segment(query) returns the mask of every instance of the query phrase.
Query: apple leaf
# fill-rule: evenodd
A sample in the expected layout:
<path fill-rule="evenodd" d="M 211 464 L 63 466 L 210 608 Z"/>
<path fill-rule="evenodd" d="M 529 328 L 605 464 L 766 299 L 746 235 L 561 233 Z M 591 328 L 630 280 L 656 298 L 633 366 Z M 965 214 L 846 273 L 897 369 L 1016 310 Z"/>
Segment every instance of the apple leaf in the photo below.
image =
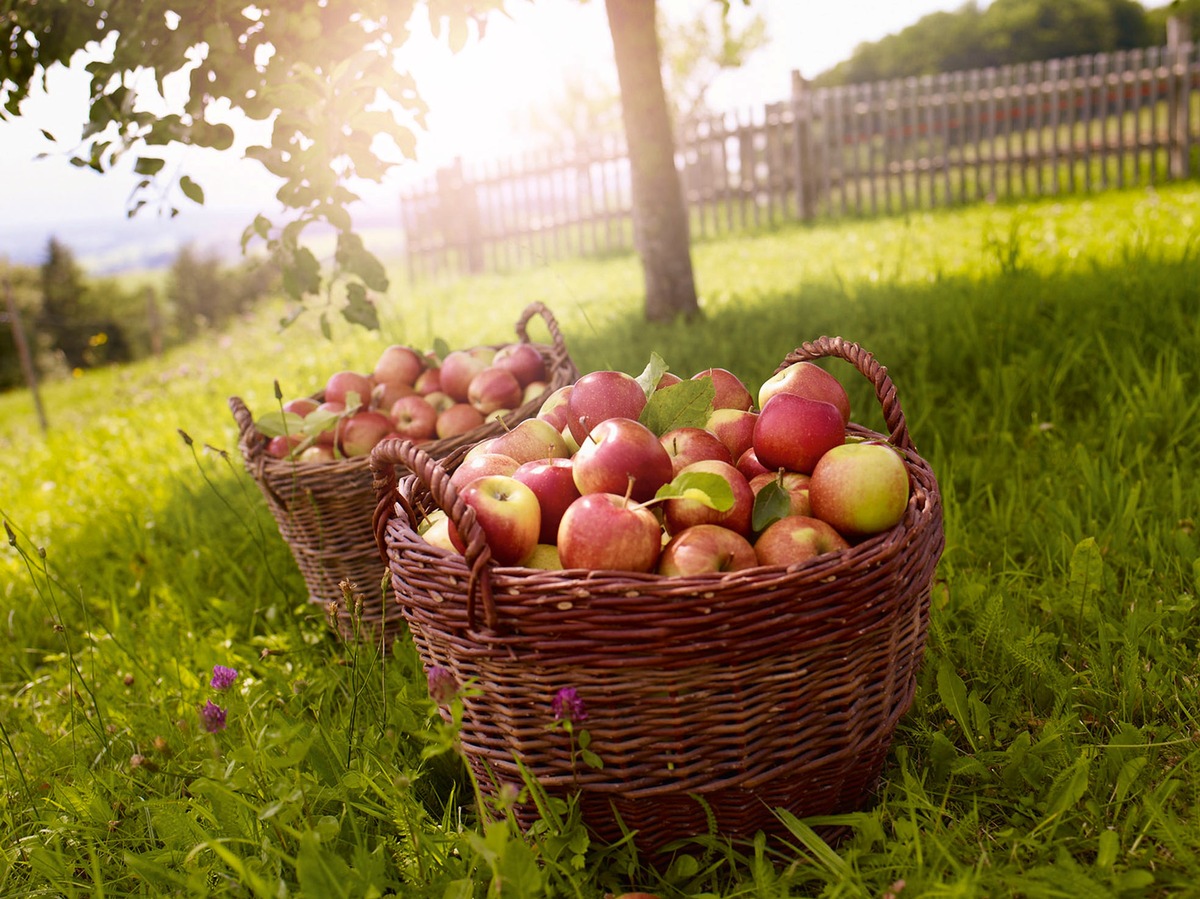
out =
<path fill-rule="evenodd" d="M 661 378 L 669 369 L 665 361 L 656 352 L 652 352 L 650 360 L 645 369 L 636 379 L 648 397 L 652 396 Z"/>
<path fill-rule="evenodd" d="M 338 421 L 344 414 L 324 409 L 315 409 L 302 419 L 302 426 L 300 432 L 308 436 L 314 436 L 335 427 Z M 351 408 L 348 403 L 347 408 Z"/>
<path fill-rule="evenodd" d="M 679 498 L 693 500 L 718 511 L 726 511 L 732 507 L 734 502 L 733 490 L 728 481 L 719 474 L 708 472 L 686 472 L 678 475 L 671 481 L 660 488 L 655 495 L 655 499 L 666 499 Z"/>
<path fill-rule="evenodd" d="M 778 477 L 760 489 L 756 496 L 752 513 L 752 529 L 759 534 L 775 521 L 785 517 L 790 513 L 790 496 Z"/>
<path fill-rule="evenodd" d="M 444 360 L 447 355 L 451 352 L 451 348 L 447 342 L 442 338 L 439 337 L 434 340 L 432 350 L 439 360 Z"/>
<path fill-rule="evenodd" d="M 703 427 L 712 410 L 714 387 L 711 379 L 692 380 L 688 379 L 653 392 L 649 397 L 639 418 L 640 422 L 660 437 L 668 431 L 680 427 Z"/>
<path fill-rule="evenodd" d="M 284 412 L 279 409 L 265 414 L 255 422 L 256 429 L 265 436 L 270 437 L 299 434 L 303 432 L 305 421 L 303 417 L 293 412 Z"/>

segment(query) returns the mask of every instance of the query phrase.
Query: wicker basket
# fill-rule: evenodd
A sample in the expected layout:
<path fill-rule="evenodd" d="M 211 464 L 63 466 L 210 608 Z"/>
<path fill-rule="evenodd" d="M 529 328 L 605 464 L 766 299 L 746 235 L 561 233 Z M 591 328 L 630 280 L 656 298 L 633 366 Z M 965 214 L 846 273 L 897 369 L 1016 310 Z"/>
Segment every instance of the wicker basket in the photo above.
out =
<path fill-rule="evenodd" d="M 269 456 L 266 452 L 267 438 L 255 429 L 253 415 L 240 398 L 234 396 L 228 401 L 240 432 L 239 445 L 246 467 L 260 488 L 304 578 L 312 602 L 337 604 L 339 629 L 345 637 L 374 635 L 387 645 L 403 625 L 381 585 L 387 569 L 381 564 L 372 529 L 372 513 L 377 501 L 368 456 L 326 462 L 298 463 Z M 556 319 L 542 303 L 533 303 L 524 309 L 514 328 L 521 342 L 531 343 L 527 328 L 532 317 L 540 315 L 548 328 L 552 344 L 536 344 L 547 364 L 547 387 L 545 393 L 513 410 L 502 423 L 494 420 L 461 436 L 424 443 L 426 453 L 452 469 L 472 444 L 500 433 L 507 426 L 535 415 L 549 392 L 575 381 L 579 374 L 567 350 Z M 352 582 L 362 598 L 360 625 L 357 629 L 344 602 L 340 583 Z"/>
<path fill-rule="evenodd" d="M 654 855 L 671 840 L 708 831 L 710 811 L 720 834 L 736 839 L 785 833 L 775 807 L 802 817 L 856 811 L 871 798 L 899 720 L 911 704 L 926 637 L 931 582 L 943 547 L 941 500 L 933 470 L 916 454 L 888 372 L 860 347 L 837 338 L 823 338 L 794 350 L 780 366 L 826 356 L 846 359 L 874 384 L 892 443 L 905 452 L 912 494 L 903 522 L 846 550 L 789 567 L 763 566 L 740 572 L 682 577 L 581 570 L 547 571 L 498 566 L 492 561 L 471 509 L 461 502 L 442 467 L 407 441 L 382 442 L 371 457 L 380 488 L 375 535 L 391 569 L 391 582 L 424 664 L 448 669 L 459 684 L 478 687 L 465 695 L 461 744 L 486 795 L 522 780 L 518 760 L 553 795 L 579 791 L 585 820 L 600 839 L 619 839 L 622 825 L 637 831 L 636 843 Z M 604 761 L 601 771 L 572 763 L 572 746 L 562 729 L 550 730 L 552 697 L 571 686 L 585 705 L 592 748 Z M 436 549 L 419 538 L 413 524 L 435 506 L 444 508 L 468 541 L 464 556 Z M 851 423 L 850 434 L 883 436 Z M 532 819 L 532 808 L 518 811 L 524 825 Z M 397 464 L 410 473 L 397 482 Z"/>

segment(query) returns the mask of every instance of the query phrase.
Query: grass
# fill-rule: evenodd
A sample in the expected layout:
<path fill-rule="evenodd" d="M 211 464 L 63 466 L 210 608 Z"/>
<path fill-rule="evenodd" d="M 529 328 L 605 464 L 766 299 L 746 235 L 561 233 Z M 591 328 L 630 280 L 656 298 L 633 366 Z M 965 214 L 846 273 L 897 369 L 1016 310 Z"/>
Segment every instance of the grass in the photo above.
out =
<path fill-rule="evenodd" d="M 641 275 L 633 259 L 555 264 L 528 273 L 404 291 L 386 312 L 383 335 L 340 329 L 326 342 L 308 318 L 279 334 L 277 309 L 154 361 L 44 385 L 50 433 L 39 436 L 28 393 L 0 395 L 0 511 L 11 535 L 1 554 L 4 648 L 0 653 L 0 896 L 365 896 L 602 895 L 639 887 L 667 896 L 1171 896 L 1188 894 L 1200 878 L 1200 719 L 1200 648 L 1197 454 L 1200 448 L 1200 188 L 1187 183 L 1164 189 L 793 229 L 697 244 L 694 255 L 705 317 L 692 326 L 648 326 L 637 318 Z M 670 871 L 653 871 L 627 848 L 590 845 L 571 809 L 526 839 L 504 824 L 482 826 L 410 645 L 382 658 L 370 645 L 340 641 L 313 604 L 240 457 L 226 399 L 236 393 L 255 411 L 272 405 L 274 378 L 288 395 L 310 391 L 335 367 L 366 367 L 386 342 L 470 344 L 506 340 L 521 309 L 535 299 L 554 309 L 579 367 L 640 370 L 653 349 L 681 372 L 720 364 L 757 383 L 799 342 L 830 332 L 859 341 L 890 367 L 917 446 L 937 471 L 946 506 L 947 546 L 934 592 L 929 643 L 913 709 L 901 724 L 875 804 L 844 819 L 852 833 L 834 849 L 797 821 L 789 848 L 685 841 Z M 861 423 L 880 426 L 868 387 L 839 368 Z M 207 733 L 198 712 L 210 699 L 227 710 L 226 729 Z M 214 664 L 238 669 L 237 683 L 222 692 L 208 685 Z"/>

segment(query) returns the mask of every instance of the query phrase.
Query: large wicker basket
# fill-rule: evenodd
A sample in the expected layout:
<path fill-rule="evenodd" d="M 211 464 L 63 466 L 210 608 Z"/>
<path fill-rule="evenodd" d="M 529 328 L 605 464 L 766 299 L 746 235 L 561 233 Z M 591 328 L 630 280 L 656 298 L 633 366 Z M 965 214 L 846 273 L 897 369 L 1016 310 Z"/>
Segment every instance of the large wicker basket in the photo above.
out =
<path fill-rule="evenodd" d="M 239 445 L 246 467 L 257 483 L 302 574 L 312 602 L 337 604 L 339 627 L 344 636 L 376 637 L 387 645 L 403 625 L 385 589 L 380 588 L 387 569 L 381 564 L 372 527 L 372 514 L 377 501 L 368 456 L 326 462 L 302 463 L 270 457 L 266 451 L 267 438 L 254 427 L 254 416 L 238 396 L 228 401 L 240 432 Z M 426 454 L 453 468 L 472 444 L 502 432 L 505 427 L 535 415 L 546 397 L 556 389 L 574 382 L 579 375 L 554 316 L 542 303 L 533 303 L 524 309 L 514 328 L 520 341 L 532 344 L 527 327 L 536 315 L 543 319 L 551 337 L 551 344 L 534 343 L 547 363 L 547 387 L 541 396 L 522 404 L 501 421 L 492 421 L 461 436 L 425 443 Z M 358 619 L 343 601 L 342 581 L 353 583 L 362 600 Z"/>
<path fill-rule="evenodd" d="M 707 832 L 710 811 L 719 833 L 734 839 L 785 834 L 776 807 L 802 817 L 859 810 L 872 796 L 899 720 L 910 706 L 926 639 L 931 581 L 944 544 L 939 488 L 930 466 L 916 453 L 888 372 L 856 344 L 823 337 L 793 351 L 780 366 L 826 356 L 846 359 L 873 383 L 889 433 L 883 436 L 852 423 L 850 433 L 889 440 L 903 451 L 910 475 L 911 499 L 901 524 L 845 550 L 790 567 L 766 566 L 733 573 L 680 577 L 583 570 L 547 571 L 495 565 L 470 508 L 461 502 L 442 467 L 407 441 L 384 441 L 371 459 L 378 478 L 377 539 L 391 571 L 391 583 L 425 666 L 446 668 L 466 690 L 461 739 L 466 758 L 486 795 L 506 784 L 521 785 L 521 765 L 554 795 L 579 791 L 585 821 L 602 840 L 620 839 L 623 826 L 637 831 L 636 844 L 655 854 L 673 839 Z M 574 763 L 567 733 L 550 727 L 555 693 L 570 686 L 585 705 L 592 749 L 604 762 L 601 770 Z M 464 556 L 426 545 L 413 526 L 435 506 L 444 508 L 467 539 Z M 524 825 L 534 813 L 527 806 L 519 811 Z M 397 482 L 397 465 L 410 473 Z"/>

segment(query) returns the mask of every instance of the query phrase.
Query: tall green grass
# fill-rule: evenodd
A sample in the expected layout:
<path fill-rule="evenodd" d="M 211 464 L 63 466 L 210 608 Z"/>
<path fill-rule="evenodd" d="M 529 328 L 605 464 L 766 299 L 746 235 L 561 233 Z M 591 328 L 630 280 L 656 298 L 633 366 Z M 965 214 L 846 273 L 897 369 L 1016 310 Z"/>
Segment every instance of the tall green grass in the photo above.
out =
<path fill-rule="evenodd" d="M 8 526 L 0 563 L 5 610 L 0 668 L 0 895 L 600 896 L 640 886 L 667 895 L 778 896 L 1185 896 L 1200 879 L 1200 647 L 1197 459 L 1200 421 L 1200 189 L 1179 184 L 1168 189 L 807 228 L 701 243 L 694 252 L 704 317 L 691 325 L 648 325 L 639 319 L 640 270 L 632 259 L 547 266 L 516 277 L 485 278 L 403 292 L 385 312 L 382 335 L 340 329 L 326 342 L 308 317 L 280 333 L 280 308 L 156 361 L 44 386 L 51 432 L 40 436 L 27 393 L 0 395 L 0 512 Z M 507 339 L 522 308 L 535 299 L 551 306 L 580 367 L 640 370 L 653 350 L 683 373 L 718 364 L 757 384 L 800 342 L 828 333 L 859 341 L 889 367 L 917 445 L 938 474 L 946 506 L 947 547 L 935 586 L 929 643 L 914 707 L 902 724 L 874 805 L 844 819 L 851 836 L 834 849 L 797 821 L 791 847 L 686 839 L 671 870 L 655 872 L 626 848 L 591 845 L 570 807 L 524 838 L 503 823 L 484 826 L 408 643 L 384 658 L 368 644 L 341 641 L 312 603 L 254 484 L 242 469 L 226 398 L 240 394 L 254 411 L 274 405 L 273 380 L 289 395 L 311 392 L 336 367 L 367 367 L 387 342 L 472 344 Z M 859 422 L 881 425 L 870 388 L 846 367 L 830 366 L 848 385 Z M 209 699 L 226 709 L 226 729 L 207 733 L 198 712 Z M 208 685 L 214 664 L 238 669 L 237 683 L 224 692 Z"/>

